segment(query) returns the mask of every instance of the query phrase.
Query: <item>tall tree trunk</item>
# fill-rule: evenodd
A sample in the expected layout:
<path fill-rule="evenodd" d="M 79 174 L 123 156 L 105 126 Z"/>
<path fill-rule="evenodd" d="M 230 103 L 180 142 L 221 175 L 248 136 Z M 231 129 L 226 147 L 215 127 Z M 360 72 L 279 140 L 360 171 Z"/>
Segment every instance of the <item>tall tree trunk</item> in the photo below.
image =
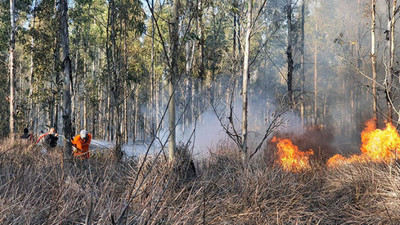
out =
<path fill-rule="evenodd" d="M 198 16 L 199 34 L 200 38 L 199 42 L 200 52 L 199 50 L 200 55 L 200 59 L 199 78 L 202 80 L 206 79 L 205 78 L 205 66 L 206 62 L 205 53 L 205 39 L 203 17 L 203 0 L 199 0 L 199 6 L 198 12 L 199 10 Z"/>
<path fill-rule="evenodd" d="M 189 41 L 187 42 L 186 51 L 186 65 L 185 70 L 187 82 L 186 83 L 186 95 L 185 104 L 188 104 L 188 107 L 186 113 L 185 121 L 185 125 L 186 127 L 190 127 L 192 123 L 193 118 L 192 111 L 193 104 L 192 99 L 192 74 L 191 74 L 193 62 L 195 47 L 195 41 Z"/>
<path fill-rule="evenodd" d="M 288 41 L 287 52 L 288 71 L 287 80 L 289 104 L 289 108 L 293 110 L 295 103 L 294 104 L 293 87 L 293 67 L 292 46 L 292 2 L 291 0 L 287 0 L 287 14 L 288 34 Z"/>
<path fill-rule="evenodd" d="M 386 0 L 388 17 L 386 35 L 386 39 L 388 51 L 388 64 L 386 68 L 385 87 L 386 101 L 388 122 L 392 122 L 393 113 L 392 100 L 392 94 L 391 92 L 392 86 L 392 39 L 391 41 L 392 33 L 392 27 L 394 30 L 394 26 L 392 24 L 392 18 L 394 21 L 394 16 L 391 11 L 392 10 L 390 2 L 390 0 Z M 394 8 L 393 11 L 394 13 Z"/>
<path fill-rule="evenodd" d="M 106 130 L 104 124 L 105 124 L 104 117 L 104 112 L 105 114 L 104 107 L 104 92 L 102 88 L 102 85 L 99 85 L 100 98 L 99 107 L 98 119 L 99 127 L 99 135 L 102 135 L 104 140 L 106 139 L 106 135 L 105 130 Z"/>
<path fill-rule="evenodd" d="M 233 7 L 234 7 L 233 16 L 233 56 L 236 63 L 236 57 L 237 39 L 237 11 L 239 11 L 238 7 L 237 0 L 234 0 Z M 236 67 L 235 65 L 234 68 Z"/>
<path fill-rule="evenodd" d="M 127 42 L 127 37 L 126 22 L 125 20 L 124 27 L 124 142 L 127 143 L 128 141 L 128 96 L 129 98 L 128 91 L 128 81 L 127 83 L 128 75 L 128 61 Z"/>
<path fill-rule="evenodd" d="M 30 66 L 29 86 L 29 109 L 30 109 L 29 113 L 28 126 L 33 130 L 31 131 L 35 131 L 34 123 L 35 117 L 34 113 L 35 111 L 35 107 L 33 99 L 34 77 L 34 62 L 33 58 L 34 54 L 34 47 L 35 41 L 33 33 L 31 37 Z M 32 24 L 31 29 L 35 29 L 36 15 L 36 6 L 37 2 L 38 1 L 34 0 L 33 3 L 34 10 L 33 8 Z"/>
<path fill-rule="evenodd" d="M 98 55 L 96 47 L 94 45 L 92 52 L 93 50 L 92 67 L 92 76 L 93 84 L 92 86 L 95 90 L 97 86 L 96 72 L 97 74 L 96 67 L 96 61 L 98 64 Z M 97 130 L 96 127 L 96 117 L 98 114 L 97 109 L 95 103 L 91 103 L 91 116 L 92 120 L 91 127 L 92 135 L 95 136 Z M 98 97 L 97 98 L 98 100 Z"/>
<path fill-rule="evenodd" d="M 75 133 L 77 128 L 77 124 L 79 124 L 77 120 L 78 117 L 79 119 L 79 116 L 76 116 L 78 111 L 77 108 L 79 108 L 78 105 L 77 91 L 78 89 L 78 83 L 76 82 L 75 84 L 71 83 L 72 86 L 74 87 L 72 92 L 71 101 L 71 113 L 72 133 Z M 80 37 L 79 35 L 80 31 L 78 27 L 77 31 L 77 35 L 75 43 L 77 47 L 75 49 L 75 57 L 74 72 L 74 76 L 75 80 L 78 80 L 78 68 L 80 53 L 79 54 Z"/>
<path fill-rule="evenodd" d="M 15 9 L 14 0 L 10 0 L 10 9 L 11 29 L 9 47 L 9 74 L 10 90 L 9 105 L 10 115 L 9 122 L 10 136 L 13 140 L 14 139 L 15 125 L 14 117 L 15 111 L 15 101 L 14 97 L 15 87 L 15 77 L 14 62 L 15 40 Z"/>
<path fill-rule="evenodd" d="M 160 124 L 160 117 L 159 113 L 160 109 L 160 93 L 161 89 L 160 86 L 160 82 L 157 78 L 156 80 L 155 85 L 155 117 L 157 126 L 161 129 L 162 128 L 162 124 Z M 155 133 L 156 136 L 159 134 Z"/>
<path fill-rule="evenodd" d="M 392 120 L 392 111 L 391 98 L 391 94 L 390 89 L 392 81 L 391 80 L 392 77 L 391 72 L 391 44 L 391 21 L 392 23 L 391 14 L 391 2 L 390 0 L 386 0 L 387 6 L 387 16 L 388 14 L 387 21 L 387 30 L 385 31 L 386 35 L 386 40 L 388 52 L 388 59 L 386 68 L 385 81 L 385 91 L 386 97 L 387 113 L 388 121 L 391 122 Z"/>
<path fill-rule="evenodd" d="M 87 55 L 86 46 L 85 49 L 85 53 L 83 59 L 84 60 L 83 64 L 84 68 L 83 75 L 83 83 L 82 81 L 83 87 L 83 129 L 86 130 L 88 129 L 87 122 L 88 124 L 88 111 L 87 107 L 88 105 L 87 98 L 88 100 L 87 93 L 87 83 L 86 81 L 88 76 L 87 73 Z"/>
<path fill-rule="evenodd" d="M 138 102 L 139 91 L 139 87 L 137 87 L 135 91 L 135 100 L 134 98 L 135 103 L 134 110 L 135 110 L 134 121 L 134 133 L 133 131 L 134 135 L 133 140 L 135 142 L 137 139 L 139 133 L 138 130 L 139 126 L 138 125 L 139 109 Z"/>
<path fill-rule="evenodd" d="M 154 40 L 155 34 L 155 24 L 153 16 L 151 18 L 152 30 L 151 37 L 152 35 L 151 50 L 151 86 L 150 91 L 151 93 L 150 98 L 151 96 L 150 105 L 150 115 L 151 121 L 150 123 L 151 127 L 150 132 L 152 137 L 156 136 L 155 131 L 155 120 L 154 116 L 155 96 L 156 89 L 155 86 L 156 82 L 155 69 L 155 44 Z M 154 0 L 152 0 L 151 3 L 152 8 L 154 9 Z"/>
<path fill-rule="evenodd" d="M 371 33 L 371 51 L 372 71 L 372 84 L 373 104 L 373 112 L 374 116 L 376 119 L 376 123 L 378 123 L 377 98 L 377 91 L 376 87 L 377 77 L 376 64 L 376 60 L 375 45 L 376 47 L 375 40 L 375 34 L 376 18 L 375 20 L 376 12 L 376 0 L 370 0 L 372 1 L 371 6 Z"/>
<path fill-rule="evenodd" d="M 304 97 L 305 93 L 305 68 L 304 64 L 305 54 L 305 35 L 304 31 L 305 19 L 305 1 L 307 0 L 303 0 L 302 3 L 301 16 L 302 14 L 301 25 L 301 72 L 301 90 L 300 109 L 302 128 L 306 127 L 305 126 L 305 105 L 304 101 L 305 101 Z"/>
<path fill-rule="evenodd" d="M 69 158 L 72 157 L 72 148 L 71 143 L 69 140 L 72 136 L 71 111 L 71 105 L 70 86 L 72 81 L 71 76 L 71 63 L 69 55 L 69 44 L 68 21 L 68 5 L 67 0 L 60 0 L 60 4 L 59 8 L 60 12 L 60 26 L 61 30 L 60 32 L 61 36 L 62 50 L 62 59 L 64 72 L 63 95 L 63 130 L 65 139 L 64 140 L 64 151 L 65 157 Z"/>
<path fill-rule="evenodd" d="M 56 43 L 54 55 L 54 60 L 55 60 L 54 64 L 55 68 L 54 67 L 55 85 L 55 90 L 53 91 L 53 95 L 54 101 L 53 99 L 54 105 L 54 113 L 53 111 L 54 119 L 52 123 L 52 127 L 54 127 L 57 132 L 58 128 L 58 101 L 56 96 L 57 96 L 60 94 L 59 89 L 60 89 L 59 82 L 60 78 L 59 71 L 59 63 L 60 57 L 59 46 L 59 37 L 56 38 Z"/>
<path fill-rule="evenodd" d="M 116 8 L 114 0 L 110 0 L 109 2 L 111 9 L 111 42 L 112 46 L 111 51 L 112 63 L 112 67 L 113 87 L 113 97 L 114 106 L 116 113 L 115 117 L 116 118 L 112 117 L 114 121 L 115 118 L 115 132 L 116 142 L 115 149 L 114 153 L 117 160 L 121 160 L 123 155 L 122 150 L 122 146 L 121 123 L 121 117 L 120 94 L 120 78 L 119 74 L 120 74 L 118 58 L 117 54 L 116 33 L 115 22 L 116 24 Z"/>
<path fill-rule="evenodd" d="M 112 74 L 111 69 L 111 63 L 110 42 L 110 34 L 109 30 L 111 17 L 111 4 L 109 1 L 109 5 L 107 15 L 107 19 L 106 34 L 107 38 L 106 43 L 106 50 L 107 70 L 108 74 L 107 79 L 107 105 L 105 110 L 107 115 L 106 116 L 106 121 L 107 119 L 106 126 L 106 131 L 107 141 L 111 141 L 111 110 L 112 112 L 111 103 L 111 78 Z"/>
<path fill-rule="evenodd" d="M 248 115 L 248 83 L 250 75 L 249 70 L 250 45 L 250 42 L 252 30 L 252 16 L 253 4 L 253 0 L 248 0 L 247 24 L 247 29 L 245 39 L 245 46 L 243 66 L 243 81 L 242 94 L 243 99 L 242 120 L 242 155 L 243 160 L 247 163 L 248 158 L 247 151 L 247 143 Z"/>
<path fill-rule="evenodd" d="M 107 120 L 106 123 L 106 131 L 107 141 L 110 141 L 111 139 L 111 104 L 111 93 L 110 88 L 111 90 L 111 83 L 109 75 L 107 78 L 107 98 L 106 115 Z"/>
<path fill-rule="evenodd" d="M 354 125 L 353 130 L 354 131 L 350 133 L 353 135 L 352 140 L 356 140 L 356 134 L 360 132 L 359 131 L 358 128 L 361 123 L 362 125 L 361 116 L 361 112 L 360 105 L 361 107 L 360 100 L 361 102 L 360 95 L 361 87 L 357 86 L 354 91 L 354 95 L 355 113 L 355 119 L 353 125 Z M 357 28 L 357 34 L 356 53 L 357 53 L 356 57 L 357 63 L 356 61 L 357 69 L 361 70 L 362 65 L 361 52 L 361 46 L 360 44 L 362 39 L 361 36 L 361 23 L 358 19 Z M 358 0 L 357 9 L 357 18 L 362 15 L 363 5 L 362 7 L 361 2 L 362 0 Z"/>
<path fill-rule="evenodd" d="M 57 132 L 58 124 L 58 108 L 57 99 L 59 87 L 59 64 L 60 52 L 59 33 L 60 32 L 56 31 L 54 42 L 53 63 L 53 73 L 52 82 L 54 82 L 53 87 L 54 84 L 54 91 L 52 87 L 51 89 L 52 93 L 52 106 L 50 109 L 51 114 L 50 127 L 54 127 Z M 57 12 L 57 3 L 55 0 L 54 5 L 54 10 L 55 18 L 58 19 L 57 16 L 59 15 Z M 59 26 L 58 24 L 57 22 L 57 26 Z"/>
<path fill-rule="evenodd" d="M 175 155 L 176 141 L 176 131 L 175 126 L 176 128 L 175 120 L 176 122 L 175 113 L 175 80 L 178 75 L 178 65 L 179 55 L 178 51 L 179 39 L 179 16 L 180 0 L 174 0 L 173 3 L 172 13 L 171 28 L 171 35 L 170 33 L 171 41 L 171 46 L 170 51 L 171 59 L 170 63 L 171 67 L 169 82 L 168 86 L 169 94 L 170 98 L 171 98 L 169 106 L 169 131 L 170 133 L 168 147 L 169 145 L 169 158 L 170 162 L 174 160 Z"/>
<path fill-rule="evenodd" d="M 161 127 L 159 115 L 160 99 L 159 94 L 160 88 L 160 84 L 159 80 L 156 75 L 155 68 L 155 66 L 156 60 L 154 48 L 155 50 L 155 22 L 153 16 L 152 19 L 152 55 L 151 62 L 154 86 L 154 100 L 153 104 L 154 110 L 154 118 L 155 122 L 154 127 L 154 136 L 157 136 L 156 129 L 158 127 L 162 128 Z M 154 0 L 152 0 L 152 7 L 154 10 Z"/>
<path fill-rule="evenodd" d="M 318 101 L 317 103 L 318 97 L 317 99 L 318 93 L 317 85 L 318 75 L 318 67 L 317 63 L 318 63 L 317 57 L 318 43 L 317 45 L 318 26 L 316 22 L 315 24 L 315 34 L 316 36 L 314 44 L 314 125 L 317 125 L 318 121 L 317 120 L 317 109 Z"/>
<path fill-rule="evenodd" d="M 390 25 L 390 54 L 389 75 L 389 80 L 388 89 L 389 93 L 388 112 L 388 120 L 390 123 L 393 119 L 393 89 L 392 84 L 394 77 L 394 72 L 395 52 L 395 24 L 396 20 L 395 17 L 397 4 L 397 0 L 393 0 L 392 13 Z"/>

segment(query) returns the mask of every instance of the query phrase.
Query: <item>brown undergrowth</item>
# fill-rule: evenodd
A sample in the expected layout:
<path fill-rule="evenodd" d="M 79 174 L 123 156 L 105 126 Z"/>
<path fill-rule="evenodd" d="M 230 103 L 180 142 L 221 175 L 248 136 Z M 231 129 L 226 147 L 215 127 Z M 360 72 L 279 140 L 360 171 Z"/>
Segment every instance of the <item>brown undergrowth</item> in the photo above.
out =
<path fill-rule="evenodd" d="M 162 155 L 125 161 L 117 163 L 108 154 L 94 154 L 88 162 L 63 160 L 60 149 L 42 154 L 39 148 L 22 143 L 9 144 L 9 141 L 3 141 L 0 146 L 0 224 L 380 224 L 400 224 L 400 166 L 396 163 L 390 165 L 384 164 L 360 164 L 348 165 L 333 169 L 328 169 L 315 162 L 312 170 L 299 173 L 289 173 L 283 171 L 269 160 L 261 157 L 252 160 L 248 166 L 243 166 L 240 155 L 226 146 L 215 150 L 207 159 L 196 163 L 196 171 L 190 155 L 181 153 L 174 163 L 168 163 Z"/>

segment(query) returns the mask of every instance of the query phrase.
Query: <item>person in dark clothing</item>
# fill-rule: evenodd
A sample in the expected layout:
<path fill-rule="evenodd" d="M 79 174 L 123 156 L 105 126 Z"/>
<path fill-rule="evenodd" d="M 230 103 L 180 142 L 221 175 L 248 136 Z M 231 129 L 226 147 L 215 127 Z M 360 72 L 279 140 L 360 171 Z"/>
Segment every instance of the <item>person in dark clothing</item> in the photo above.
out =
<path fill-rule="evenodd" d="M 43 134 L 39 139 L 37 142 L 37 143 L 43 138 L 44 138 L 44 142 L 43 142 L 45 147 L 49 149 L 55 148 L 57 145 L 58 137 L 58 133 L 56 133 L 54 128 L 50 128 L 48 133 Z"/>
<path fill-rule="evenodd" d="M 33 136 L 32 135 L 31 133 L 30 135 L 28 128 L 26 128 L 25 127 L 24 132 L 20 137 L 22 139 L 23 139 L 27 140 L 32 141 Z"/>

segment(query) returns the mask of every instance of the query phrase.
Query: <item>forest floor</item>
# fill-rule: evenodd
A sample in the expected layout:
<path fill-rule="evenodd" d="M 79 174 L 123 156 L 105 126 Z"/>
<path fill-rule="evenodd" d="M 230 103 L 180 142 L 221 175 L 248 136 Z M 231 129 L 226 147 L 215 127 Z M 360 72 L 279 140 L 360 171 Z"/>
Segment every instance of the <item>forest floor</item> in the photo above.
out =
<path fill-rule="evenodd" d="M 10 143 L 9 139 L 0 142 L 0 224 L 400 224 L 400 164 L 396 162 L 392 164 L 354 164 L 342 166 L 335 169 L 327 169 L 322 163 L 314 162 L 311 170 L 299 173 L 285 172 L 271 161 L 271 157 L 259 157 L 251 161 L 250 166 L 243 167 L 240 156 L 227 146 L 218 148 L 206 159 L 197 164 L 195 174 L 188 155 L 181 154 L 173 165 L 169 164 L 162 155 L 157 159 L 153 156 L 117 162 L 113 158 L 109 152 L 93 154 L 89 161 L 65 161 L 60 149 L 42 154 L 38 148 L 20 142 Z"/>

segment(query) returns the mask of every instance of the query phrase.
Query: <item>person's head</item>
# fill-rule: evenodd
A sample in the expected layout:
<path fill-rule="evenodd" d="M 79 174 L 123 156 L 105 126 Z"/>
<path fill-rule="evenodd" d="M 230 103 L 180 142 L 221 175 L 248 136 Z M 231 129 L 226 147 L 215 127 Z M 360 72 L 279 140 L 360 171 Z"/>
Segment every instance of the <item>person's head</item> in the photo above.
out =
<path fill-rule="evenodd" d="M 85 130 L 81 130 L 80 134 L 80 138 L 85 141 L 88 139 L 88 132 Z"/>
<path fill-rule="evenodd" d="M 24 128 L 24 134 L 28 134 L 29 132 L 28 128 Z"/>
<path fill-rule="evenodd" d="M 49 131 L 50 134 L 56 133 L 55 130 L 55 128 L 50 128 Z"/>

